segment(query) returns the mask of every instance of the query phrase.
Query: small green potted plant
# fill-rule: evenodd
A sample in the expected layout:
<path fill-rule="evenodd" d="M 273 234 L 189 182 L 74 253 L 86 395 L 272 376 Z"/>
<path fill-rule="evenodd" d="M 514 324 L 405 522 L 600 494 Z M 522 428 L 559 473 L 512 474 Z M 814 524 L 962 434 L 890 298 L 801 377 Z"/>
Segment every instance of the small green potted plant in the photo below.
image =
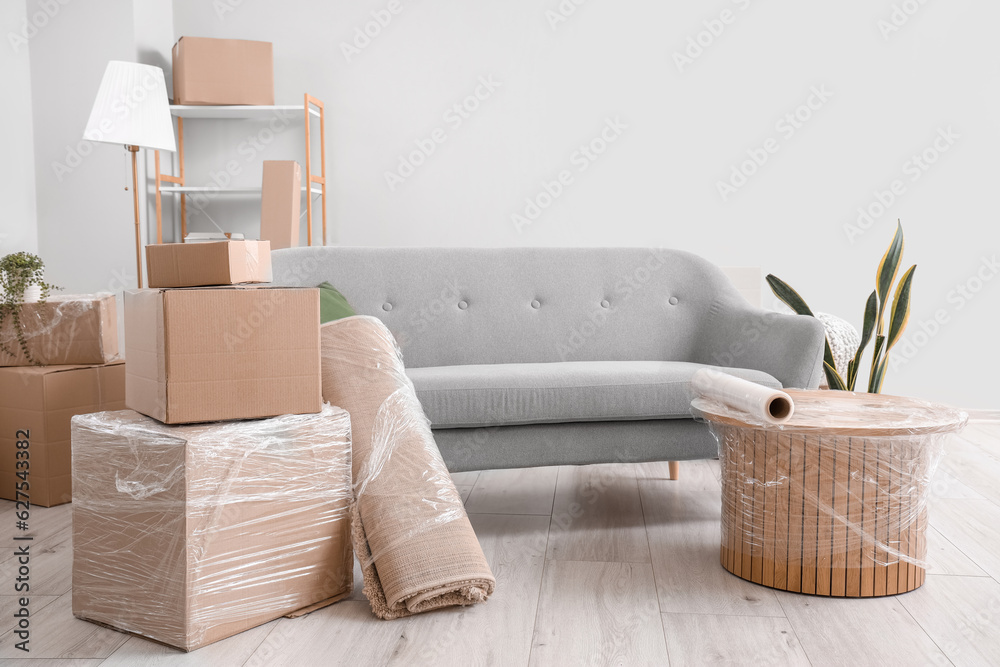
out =
<path fill-rule="evenodd" d="M 26 303 L 45 303 L 51 292 L 59 288 L 44 281 L 44 262 L 36 255 L 22 251 L 7 255 L 0 259 L 0 358 L 5 356 L 16 357 L 15 349 L 19 349 L 30 364 L 39 365 L 29 350 L 22 319 L 22 306 Z"/>
<path fill-rule="evenodd" d="M 823 366 L 830 389 L 853 391 L 860 372 L 862 356 L 874 333 L 875 346 L 868 381 L 868 393 L 880 393 L 887 368 L 890 350 L 899 340 L 908 322 L 910 311 L 910 292 L 916 265 L 910 266 L 896 283 L 904 246 L 903 227 L 898 223 L 894 237 L 876 271 L 876 289 L 869 295 L 865 307 L 860 345 L 850 361 L 845 375 L 838 373 L 828 339 L 826 343 Z M 815 316 L 802 297 L 786 283 L 772 274 L 765 278 L 776 296 L 799 315 Z M 890 292 L 892 296 L 890 307 Z"/>

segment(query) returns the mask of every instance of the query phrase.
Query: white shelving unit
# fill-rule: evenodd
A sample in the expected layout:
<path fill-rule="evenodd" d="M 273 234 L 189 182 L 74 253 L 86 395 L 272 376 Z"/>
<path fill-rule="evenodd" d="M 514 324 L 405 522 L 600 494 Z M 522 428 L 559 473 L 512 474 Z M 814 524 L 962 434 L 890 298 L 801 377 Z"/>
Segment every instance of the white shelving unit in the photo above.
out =
<path fill-rule="evenodd" d="M 286 112 L 301 113 L 308 107 L 301 105 L 283 105 L 255 106 L 243 105 L 219 106 L 170 105 L 171 114 L 176 118 L 199 119 L 257 119 L 264 120 L 277 114 Z M 321 112 L 310 107 L 309 111 L 310 115 L 316 118 L 321 118 Z"/>
<path fill-rule="evenodd" d="M 160 191 L 164 193 L 179 194 L 202 192 L 211 192 L 221 194 L 252 194 L 261 192 L 263 188 L 250 186 L 242 187 L 230 187 L 224 188 L 212 186 L 161 186 Z M 312 194 L 322 195 L 322 188 L 314 187 L 309 190 Z M 302 186 L 301 191 L 306 192 L 306 187 Z"/>
<path fill-rule="evenodd" d="M 307 193 L 307 245 L 313 245 L 313 215 L 312 194 L 321 200 L 322 222 L 322 244 L 326 245 L 327 231 L 326 200 L 325 121 L 323 102 L 305 93 L 303 105 L 283 105 L 249 106 L 245 105 L 217 106 L 171 105 L 171 115 L 177 119 L 178 159 L 178 175 L 162 174 L 159 151 L 155 151 L 157 243 L 162 243 L 162 194 L 180 196 L 181 227 L 181 240 L 187 235 L 186 195 L 205 192 L 241 196 L 260 196 L 262 187 L 235 187 L 197 186 L 187 185 L 185 181 L 185 153 L 183 128 L 185 119 L 212 120 L 265 120 L 279 114 L 300 113 L 304 123 L 304 136 L 306 153 L 305 166 L 305 184 L 300 190 Z M 320 126 L 320 171 L 318 175 L 312 173 L 310 119 L 318 119 Z"/>

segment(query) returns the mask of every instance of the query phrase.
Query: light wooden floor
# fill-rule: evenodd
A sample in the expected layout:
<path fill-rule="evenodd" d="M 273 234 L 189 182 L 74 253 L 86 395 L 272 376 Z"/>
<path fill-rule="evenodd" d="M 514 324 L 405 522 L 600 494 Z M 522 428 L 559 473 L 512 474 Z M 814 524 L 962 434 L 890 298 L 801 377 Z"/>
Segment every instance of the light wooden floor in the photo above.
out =
<path fill-rule="evenodd" d="M 358 587 L 351 599 L 296 620 L 282 619 L 188 654 L 78 620 L 71 615 L 71 543 L 69 506 L 33 509 L 32 520 L 40 538 L 32 548 L 32 651 L 28 657 L 12 648 L 12 503 L 0 500 L 0 664 L 49 665 L 386 665 L 602 665 L 609 664 L 704 665 L 711 664 L 808 665 L 998 665 L 1000 657 L 1000 422 L 977 422 L 952 443 L 934 482 L 929 543 L 931 570 L 924 588 L 898 597 L 862 600 L 834 600 L 778 592 L 742 581 L 724 571 L 718 563 L 720 491 L 716 461 L 683 463 L 681 481 L 667 480 L 667 464 L 615 465 L 456 474 L 475 528 L 498 580 L 497 593 L 486 605 L 466 610 L 451 610 L 393 622 L 376 621 Z M 25 657 L 36 659 L 26 664 L 10 660 Z"/>

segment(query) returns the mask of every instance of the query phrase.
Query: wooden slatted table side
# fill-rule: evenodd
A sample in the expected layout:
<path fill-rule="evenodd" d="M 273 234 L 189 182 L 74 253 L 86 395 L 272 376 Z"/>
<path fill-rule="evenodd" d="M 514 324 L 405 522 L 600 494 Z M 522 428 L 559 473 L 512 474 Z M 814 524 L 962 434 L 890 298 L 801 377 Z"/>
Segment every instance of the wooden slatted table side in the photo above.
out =
<path fill-rule="evenodd" d="M 757 425 L 720 409 L 717 414 L 698 406 L 722 442 L 722 537 L 719 557 L 723 567 L 738 577 L 776 589 L 834 597 L 876 597 L 904 593 L 918 588 L 925 580 L 928 483 L 944 435 L 962 430 L 968 417 L 960 411 L 900 397 L 839 392 L 789 391 L 797 410 L 792 420 L 781 427 Z M 822 407 L 834 404 L 835 420 Z"/>

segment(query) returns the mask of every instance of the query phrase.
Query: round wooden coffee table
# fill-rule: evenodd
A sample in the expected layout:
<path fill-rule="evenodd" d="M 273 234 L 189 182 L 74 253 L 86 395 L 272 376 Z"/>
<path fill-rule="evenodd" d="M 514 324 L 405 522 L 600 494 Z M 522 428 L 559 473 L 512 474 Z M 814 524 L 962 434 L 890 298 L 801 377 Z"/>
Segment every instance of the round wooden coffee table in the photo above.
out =
<path fill-rule="evenodd" d="M 870 597 L 898 594 L 919 588 L 925 577 L 927 505 L 930 482 L 947 434 L 962 430 L 968 420 L 965 412 L 909 398 L 838 391 L 787 391 L 795 403 L 795 416 L 781 427 L 754 423 L 752 418 L 705 399 L 697 399 L 691 404 L 710 424 L 719 441 L 723 492 L 721 562 L 728 571 L 746 580 L 781 590 L 836 597 Z"/>

